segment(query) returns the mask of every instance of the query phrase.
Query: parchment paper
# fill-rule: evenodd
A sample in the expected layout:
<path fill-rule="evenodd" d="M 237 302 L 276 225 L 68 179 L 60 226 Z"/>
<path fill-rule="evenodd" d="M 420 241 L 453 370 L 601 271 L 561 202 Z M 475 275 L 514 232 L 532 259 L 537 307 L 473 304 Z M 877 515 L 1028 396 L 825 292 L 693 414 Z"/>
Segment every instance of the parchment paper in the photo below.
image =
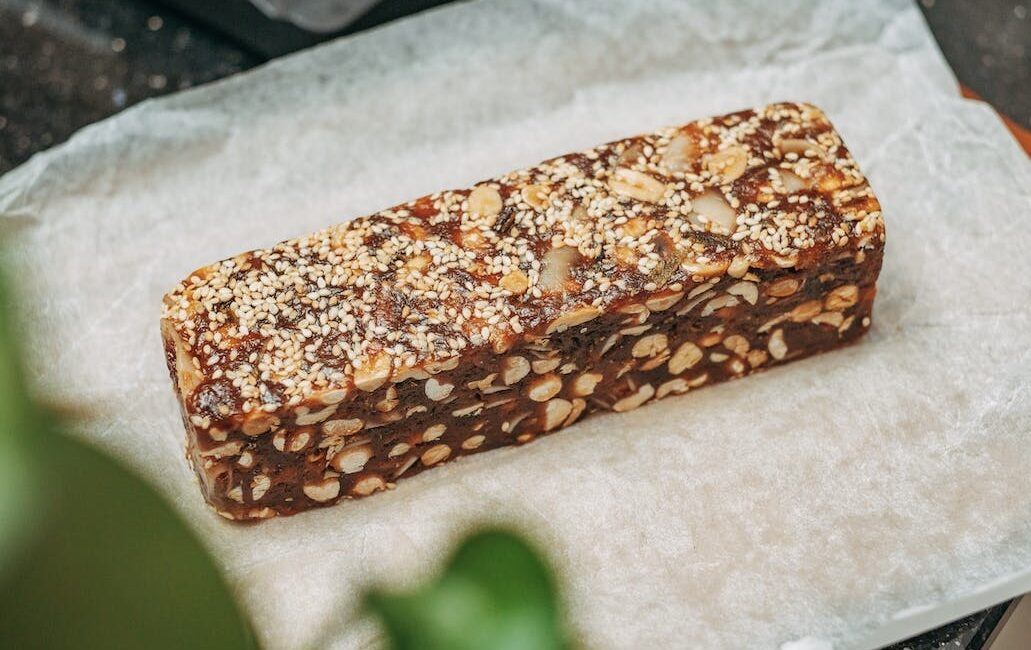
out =
<path fill-rule="evenodd" d="M 177 505 L 224 565 L 269 648 L 368 648 L 377 633 L 370 624 L 350 622 L 355 594 L 370 579 L 408 585 L 435 569 L 454 541 L 474 522 L 512 522 L 530 533 L 562 569 L 573 623 L 585 648 L 774 648 L 809 636 L 845 648 L 868 648 L 1031 588 L 1031 335 L 1030 164 L 988 108 L 955 98 L 956 87 L 913 4 L 900 0 L 869 2 L 706 3 L 503 0 L 449 7 L 319 48 L 208 87 L 144 104 L 93 127 L 0 179 L 0 225 L 13 244 L 31 330 L 36 378 L 48 395 L 93 406 L 98 419 L 81 433 L 139 469 Z M 458 187 L 544 158 L 659 126 L 785 98 L 816 102 L 829 113 L 870 178 L 887 214 L 888 246 L 871 335 L 858 346 L 619 415 L 598 416 L 526 447 L 480 455 L 432 471 L 373 498 L 246 528 L 223 521 L 205 507 L 182 454 L 183 432 L 161 354 L 157 323 L 160 297 L 190 269 L 445 187 Z"/>

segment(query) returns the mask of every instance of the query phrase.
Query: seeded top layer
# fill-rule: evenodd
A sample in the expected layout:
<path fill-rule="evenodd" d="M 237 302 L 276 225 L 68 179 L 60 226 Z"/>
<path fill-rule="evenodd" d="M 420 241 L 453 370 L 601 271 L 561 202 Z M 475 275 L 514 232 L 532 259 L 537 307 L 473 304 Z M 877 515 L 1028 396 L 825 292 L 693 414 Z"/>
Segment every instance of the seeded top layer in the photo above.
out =
<path fill-rule="evenodd" d="M 245 412 L 299 404 L 314 393 L 353 386 L 369 376 L 398 376 L 486 345 L 501 353 L 519 336 L 543 336 L 640 296 L 678 290 L 728 272 L 740 277 L 750 268 L 802 268 L 868 245 L 884 233 L 878 201 L 825 115 L 814 106 L 784 103 L 667 128 L 561 157 L 461 190 L 441 192 L 308 235 L 198 269 L 166 296 L 162 316 L 202 381 L 218 381 L 223 403 L 236 403 Z"/>

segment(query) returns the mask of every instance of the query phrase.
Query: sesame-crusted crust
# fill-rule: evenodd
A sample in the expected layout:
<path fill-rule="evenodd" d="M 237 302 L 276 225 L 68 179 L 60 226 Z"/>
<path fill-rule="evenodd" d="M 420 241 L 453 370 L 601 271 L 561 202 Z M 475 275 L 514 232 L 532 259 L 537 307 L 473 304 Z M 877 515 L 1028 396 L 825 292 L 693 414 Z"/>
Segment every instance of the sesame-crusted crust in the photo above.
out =
<path fill-rule="evenodd" d="M 257 415 L 349 395 L 409 376 L 429 376 L 435 368 L 482 348 L 501 354 L 519 341 L 552 335 L 645 296 L 684 290 L 715 277 L 745 275 L 749 270 L 804 269 L 884 242 L 879 203 L 824 113 L 811 105 L 783 103 L 671 127 L 558 158 L 478 184 L 474 189 L 438 193 L 262 250 L 253 251 L 197 270 L 164 298 L 163 328 L 190 423 L 203 429 L 237 427 Z"/>

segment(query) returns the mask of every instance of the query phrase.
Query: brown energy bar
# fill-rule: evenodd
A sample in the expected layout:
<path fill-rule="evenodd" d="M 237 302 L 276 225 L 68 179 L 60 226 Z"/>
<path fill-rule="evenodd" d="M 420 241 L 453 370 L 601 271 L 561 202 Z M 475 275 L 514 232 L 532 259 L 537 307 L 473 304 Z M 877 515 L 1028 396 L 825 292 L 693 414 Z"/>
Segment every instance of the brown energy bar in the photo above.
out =
<path fill-rule="evenodd" d="M 879 201 L 823 112 L 808 104 L 782 103 L 657 130 L 558 158 L 463 189 L 432 194 L 365 217 L 198 269 L 165 297 L 161 329 L 187 432 L 188 453 L 208 501 L 224 517 L 243 520 L 285 515 L 394 487 L 398 480 L 468 454 L 531 441 L 598 411 L 628 411 L 644 404 L 847 344 L 868 330 L 885 240 Z"/>

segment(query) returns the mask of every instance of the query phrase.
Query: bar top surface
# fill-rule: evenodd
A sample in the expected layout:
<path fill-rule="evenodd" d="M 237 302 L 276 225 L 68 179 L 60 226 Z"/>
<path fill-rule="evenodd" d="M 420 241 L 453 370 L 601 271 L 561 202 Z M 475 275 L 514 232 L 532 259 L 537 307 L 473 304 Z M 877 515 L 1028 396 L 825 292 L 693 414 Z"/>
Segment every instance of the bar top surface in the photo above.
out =
<path fill-rule="evenodd" d="M 301 404 L 315 395 L 374 389 L 390 378 L 396 381 L 482 347 L 501 353 L 518 337 L 548 336 L 640 296 L 678 291 L 717 275 L 743 276 L 751 268 L 806 268 L 882 241 L 884 233 L 879 205 L 862 173 L 822 111 L 808 104 L 780 103 L 626 138 L 485 181 L 468 190 L 445 191 L 198 269 L 166 296 L 161 320 L 195 371 L 183 392 L 205 382 L 208 398 L 193 401 L 197 414 L 216 418 Z"/>

